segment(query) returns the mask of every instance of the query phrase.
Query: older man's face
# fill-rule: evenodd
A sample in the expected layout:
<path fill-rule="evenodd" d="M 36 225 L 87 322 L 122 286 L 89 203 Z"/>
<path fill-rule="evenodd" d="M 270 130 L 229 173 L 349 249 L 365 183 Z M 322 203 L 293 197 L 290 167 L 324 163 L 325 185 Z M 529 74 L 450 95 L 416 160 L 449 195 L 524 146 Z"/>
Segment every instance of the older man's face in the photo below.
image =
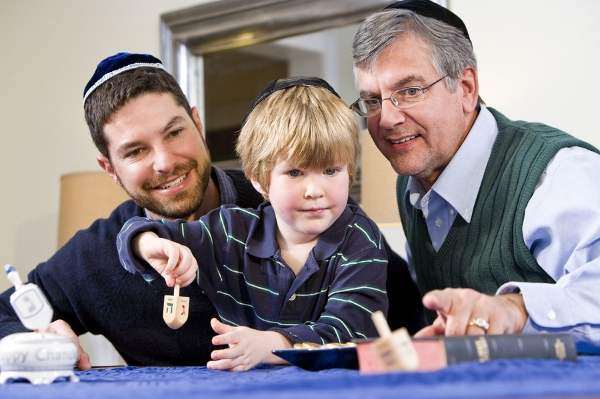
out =
<path fill-rule="evenodd" d="M 383 101 L 381 113 L 367 118 L 368 129 L 379 150 L 384 154 L 398 174 L 415 176 L 426 186 L 431 186 L 449 162 L 463 141 L 472 122 L 477 96 L 469 86 L 469 82 L 465 82 L 460 78 L 455 92 L 450 91 L 443 81 L 432 86 L 426 93 L 423 100 L 406 109 L 398 109 L 388 100 Z M 426 86 L 442 77 L 432 65 L 429 47 L 426 43 L 412 35 L 403 35 L 383 51 L 376 60 L 370 70 L 355 68 L 356 85 L 362 97 L 389 98 L 394 91 L 409 86 Z M 476 93 L 476 72 L 472 70 L 466 72 L 466 76 L 470 81 L 474 80 Z"/>

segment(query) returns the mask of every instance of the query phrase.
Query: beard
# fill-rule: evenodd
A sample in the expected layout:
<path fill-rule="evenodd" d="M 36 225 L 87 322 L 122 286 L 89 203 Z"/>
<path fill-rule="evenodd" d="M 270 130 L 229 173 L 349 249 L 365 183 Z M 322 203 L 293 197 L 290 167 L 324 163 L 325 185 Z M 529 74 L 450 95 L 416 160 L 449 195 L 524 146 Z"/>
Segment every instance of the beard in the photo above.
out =
<path fill-rule="evenodd" d="M 210 173 L 210 165 L 207 161 L 201 165 L 195 160 L 190 160 L 184 164 L 178 165 L 176 167 L 169 177 L 156 177 L 151 180 L 144 183 L 141 189 L 136 191 L 130 190 L 122 184 L 119 178 L 119 183 L 136 204 L 155 214 L 167 219 L 186 219 L 197 211 L 200 207 L 204 198 L 204 194 L 208 185 Z M 195 183 L 186 190 L 179 193 L 173 198 L 169 200 L 162 199 L 158 199 L 153 196 L 153 190 L 157 187 L 165 183 L 174 176 L 186 174 L 184 173 L 192 174 L 197 173 L 197 178 Z M 189 176 L 185 178 L 190 178 L 194 176 Z"/>

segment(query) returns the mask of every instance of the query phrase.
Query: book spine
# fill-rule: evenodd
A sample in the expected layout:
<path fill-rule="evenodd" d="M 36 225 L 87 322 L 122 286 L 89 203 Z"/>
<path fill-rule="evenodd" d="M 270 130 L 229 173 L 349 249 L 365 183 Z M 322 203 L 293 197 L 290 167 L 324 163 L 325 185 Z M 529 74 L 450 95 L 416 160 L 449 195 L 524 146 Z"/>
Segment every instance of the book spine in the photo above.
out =
<path fill-rule="evenodd" d="M 568 360 L 573 361 L 578 357 L 572 337 L 566 334 L 539 334 L 537 335 L 491 335 L 456 337 L 445 337 L 444 342 L 448 364 L 470 361 L 476 361 L 483 362 L 496 359 L 527 358 Z"/>

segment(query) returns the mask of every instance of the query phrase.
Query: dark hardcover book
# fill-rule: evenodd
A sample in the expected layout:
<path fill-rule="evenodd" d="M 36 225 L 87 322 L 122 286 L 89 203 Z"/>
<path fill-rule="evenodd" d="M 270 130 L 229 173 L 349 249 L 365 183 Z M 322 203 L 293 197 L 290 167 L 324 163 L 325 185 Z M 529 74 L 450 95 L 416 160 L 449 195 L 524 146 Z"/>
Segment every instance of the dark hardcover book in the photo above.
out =
<path fill-rule="evenodd" d="M 576 360 L 577 354 L 574 342 L 571 336 L 566 334 L 539 334 L 535 335 L 487 335 L 477 336 L 447 337 L 443 339 L 446 355 L 447 364 L 469 361 L 478 361 L 482 362 L 495 359 L 530 358 L 543 359 Z"/>
<path fill-rule="evenodd" d="M 499 359 L 531 358 L 536 359 L 552 359 L 574 361 L 577 357 L 577 352 L 572 337 L 566 334 L 540 334 L 536 335 L 491 335 L 421 338 L 411 340 L 418 356 L 419 362 L 417 370 L 421 371 L 436 370 L 452 364 L 471 361 L 482 362 Z M 375 346 L 369 342 L 358 346 L 358 358 L 361 371 L 372 372 L 388 371 L 376 350 Z"/>

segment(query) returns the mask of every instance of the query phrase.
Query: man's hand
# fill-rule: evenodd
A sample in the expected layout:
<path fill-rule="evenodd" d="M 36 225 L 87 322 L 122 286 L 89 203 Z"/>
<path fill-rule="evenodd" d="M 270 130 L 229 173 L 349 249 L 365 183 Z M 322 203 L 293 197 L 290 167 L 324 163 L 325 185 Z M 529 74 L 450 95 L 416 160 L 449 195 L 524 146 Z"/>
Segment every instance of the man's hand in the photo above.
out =
<path fill-rule="evenodd" d="M 493 296 L 485 295 L 471 289 L 460 289 L 450 288 L 448 289 L 431 291 L 424 296 L 423 303 L 426 308 L 437 312 L 438 316 L 431 325 L 420 330 L 415 336 L 419 337 L 437 335 L 468 335 L 520 333 L 523 329 L 528 317 L 521 294 L 508 294 Z M 487 329 L 472 322 L 479 319 L 490 324 Z"/>
<path fill-rule="evenodd" d="M 284 363 L 284 361 L 272 354 L 272 350 L 290 348 L 291 344 L 282 334 L 272 331 L 261 331 L 246 327 L 234 327 L 224 324 L 214 318 L 211 321 L 211 326 L 218 335 L 214 336 L 212 340 L 213 345 L 229 345 L 227 349 L 216 350 L 211 353 L 211 360 L 206 364 L 209 369 L 236 371 L 243 371 L 248 370 L 261 363 Z"/>
<path fill-rule="evenodd" d="M 38 332 L 47 333 L 52 333 L 69 338 L 75 345 L 77 349 L 78 355 L 78 359 L 76 365 L 80 370 L 87 370 L 91 368 L 89 356 L 83 349 L 80 344 L 78 336 L 74 333 L 69 324 L 64 321 L 59 319 L 51 323 L 44 329 L 37 330 Z"/>
<path fill-rule="evenodd" d="M 135 253 L 151 265 L 156 271 L 162 275 L 166 282 L 167 286 L 173 287 L 176 283 L 184 287 L 190 284 L 194 281 L 198 267 L 196 260 L 188 247 L 159 237 L 154 232 L 144 232 L 133 239 L 133 248 Z"/>

